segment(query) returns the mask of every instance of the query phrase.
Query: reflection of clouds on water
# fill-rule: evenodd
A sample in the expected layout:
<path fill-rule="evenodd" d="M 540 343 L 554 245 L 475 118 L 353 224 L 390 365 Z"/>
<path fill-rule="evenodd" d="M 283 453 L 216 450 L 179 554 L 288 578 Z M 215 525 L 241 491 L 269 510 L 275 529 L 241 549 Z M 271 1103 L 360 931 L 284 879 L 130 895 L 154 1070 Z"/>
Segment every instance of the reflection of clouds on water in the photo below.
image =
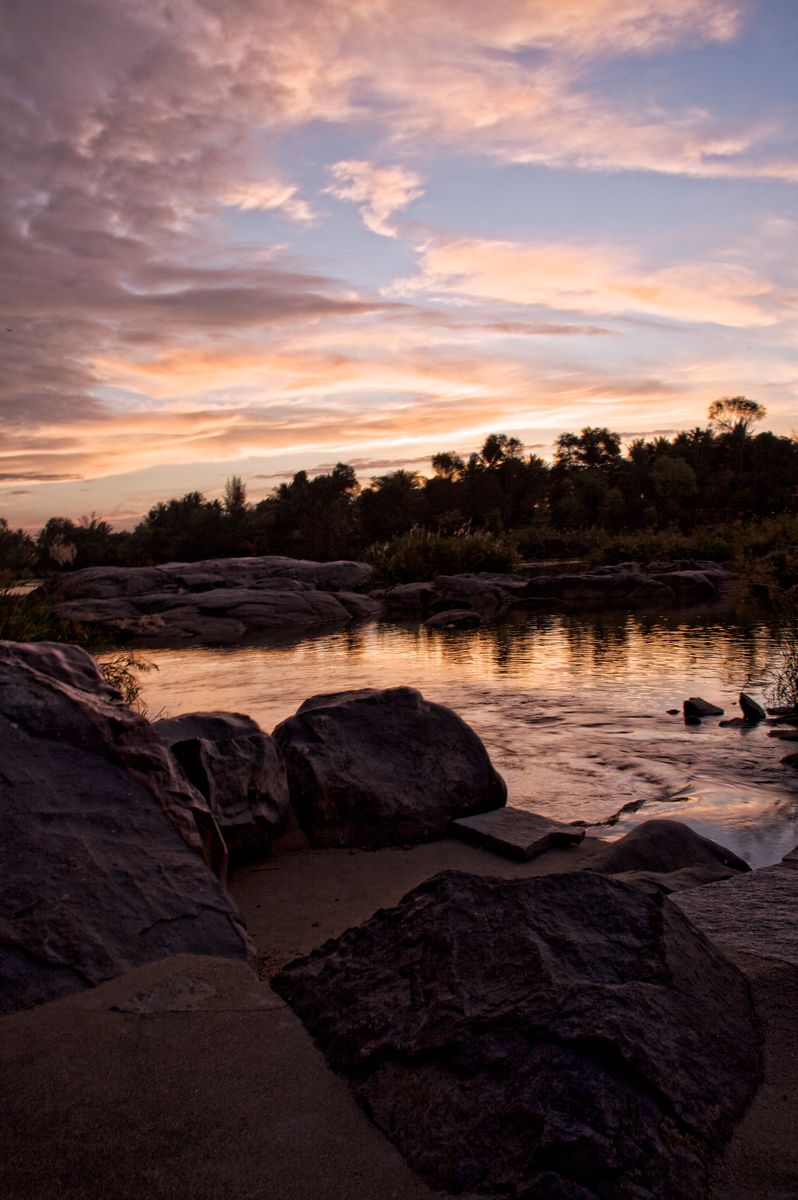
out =
<path fill-rule="evenodd" d="M 784 744 L 768 737 L 766 728 L 739 731 L 712 720 L 687 728 L 679 716 L 665 715 L 690 695 L 702 695 L 736 714 L 740 687 L 762 688 L 774 646 L 771 632 L 755 614 L 723 618 L 709 611 L 658 616 L 523 614 L 474 630 L 430 631 L 414 626 L 371 623 L 311 636 L 298 642 L 229 648 L 148 651 L 147 655 L 160 669 L 144 677 L 144 697 L 152 712 L 224 709 L 249 713 L 268 731 L 313 694 L 366 687 L 415 686 L 430 699 L 450 705 L 478 731 L 508 783 L 511 802 L 570 821 L 606 822 L 630 804 L 637 807 L 601 832 L 614 835 L 652 815 L 681 818 L 758 865 L 774 861 L 798 841 L 798 781 L 780 765 Z"/>

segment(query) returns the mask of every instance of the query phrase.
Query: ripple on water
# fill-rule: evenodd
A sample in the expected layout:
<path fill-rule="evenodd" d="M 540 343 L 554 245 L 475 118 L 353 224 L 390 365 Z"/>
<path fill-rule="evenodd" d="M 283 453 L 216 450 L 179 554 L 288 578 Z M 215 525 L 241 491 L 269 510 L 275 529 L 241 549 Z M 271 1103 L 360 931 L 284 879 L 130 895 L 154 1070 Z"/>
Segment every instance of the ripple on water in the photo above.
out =
<path fill-rule="evenodd" d="M 702 695 L 735 713 L 741 687 L 762 696 L 775 646 L 768 626 L 757 614 L 704 612 L 589 617 L 523 613 L 477 630 L 434 631 L 387 623 L 370 623 L 318 634 L 292 644 L 263 644 L 217 649 L 152 650 L 145 654 L 159 670 L 143 677 L 143 697 L 151 715 L 213 709 L 247 712 L 269 731 L 313 694 L 366 687 L 415 686 L 428 698 L 451 706 L 477 730 L 508 783 L 511 803 L 566 820 L 603 825 L 599 832 L 616 837 L 649 816 L 672 816 L 723 843 L 756 866 L 776 861 L 798 841 L 798 779 L 779 764 L 786 747 L 764 729 L 721 728 L 716 719 L 686 727 L 680 716 L 665 715 L 690 695 Z"/>

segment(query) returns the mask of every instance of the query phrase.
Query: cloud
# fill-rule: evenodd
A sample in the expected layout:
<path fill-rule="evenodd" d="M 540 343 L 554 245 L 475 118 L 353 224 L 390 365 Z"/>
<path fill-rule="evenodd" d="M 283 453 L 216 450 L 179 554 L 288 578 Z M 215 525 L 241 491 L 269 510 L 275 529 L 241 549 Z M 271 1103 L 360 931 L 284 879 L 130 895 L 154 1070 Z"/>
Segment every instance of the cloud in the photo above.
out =
<path fill-rule="evenodd" d="M 423 293 L 605 315 L 646 314 L 678 321 L 703 322 L 736 327 L 756 327 L 774 324 L 779 316 L 774 288 L 761 274 L 740 265 L 723 262 L 689 263 L 668 267 L 646 268 L 633 251 L 614 245 L 584 245 L 566 242 L 552 243 L 517 242 L 497 239 L 449 238 L 432 243 L 421 253 L 419 273 L 396 284 L 390 291 L 402 297 Z"/>
<path fill-rule="evenodd" d="M 422 181 L 419 175 L 401 166 L 379 167 L 367 161 L 340 161 L 330 167 L 334 181 L 325 191 L 338 199 L 352 202 L 360 205 L 359 211 L 365 225 L 373 233 L 387 237 L 396 237 L 398 230 L 391 217 L 423 195 Z"/>
<path fill-rule="evenodd" d="M 301 198 L 296 185 L 273 180 L 238 184 L 221 195 L 221 202 L 228 206 L 237 208 L 243 211 L 260 210 L 266 211 L 279 210 L 289 219 L 300 224 L 312 224 L 318 220 L 318 215 L 307 201 Z"/>

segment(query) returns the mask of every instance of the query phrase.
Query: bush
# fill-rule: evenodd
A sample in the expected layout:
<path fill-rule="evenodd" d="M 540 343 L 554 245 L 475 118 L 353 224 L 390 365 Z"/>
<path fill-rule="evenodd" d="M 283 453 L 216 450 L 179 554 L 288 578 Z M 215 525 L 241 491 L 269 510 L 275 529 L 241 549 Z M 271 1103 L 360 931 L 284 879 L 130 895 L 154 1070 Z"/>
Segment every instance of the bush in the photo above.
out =
<path fill-rule="evenodd" d="M 520 559 L 514 542 L 508 538 L 482 531 L 463 530 L 453 535 L 447 535 L 415 527 L 409 531 L 386 542 L 373 544 L 365 552 L 365 559 L 371 563 L 382 580 L 389 583 L 398 583 L 428 580 L 438 575 L 480 571 L 505 572 L 514 570 Z"/>

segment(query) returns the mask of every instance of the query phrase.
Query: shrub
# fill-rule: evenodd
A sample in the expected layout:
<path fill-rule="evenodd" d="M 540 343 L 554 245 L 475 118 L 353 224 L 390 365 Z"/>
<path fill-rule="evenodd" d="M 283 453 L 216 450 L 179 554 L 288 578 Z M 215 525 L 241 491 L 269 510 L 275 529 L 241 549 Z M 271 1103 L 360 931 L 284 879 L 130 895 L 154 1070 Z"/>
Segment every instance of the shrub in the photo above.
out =
<path fill-rule="evenodd" d="M 412 582 L 430 579 L 438 575 L 483 571 L 502 572 L 511 571 L 519 564 L 519 556 L 514 541 L 485 531 L 462 530 L 451 536 L 415 527 L 387 542 L 372 544 L 365 553 L 366 560 L 372 564 L 382 580 L 391 583 Z"/>

